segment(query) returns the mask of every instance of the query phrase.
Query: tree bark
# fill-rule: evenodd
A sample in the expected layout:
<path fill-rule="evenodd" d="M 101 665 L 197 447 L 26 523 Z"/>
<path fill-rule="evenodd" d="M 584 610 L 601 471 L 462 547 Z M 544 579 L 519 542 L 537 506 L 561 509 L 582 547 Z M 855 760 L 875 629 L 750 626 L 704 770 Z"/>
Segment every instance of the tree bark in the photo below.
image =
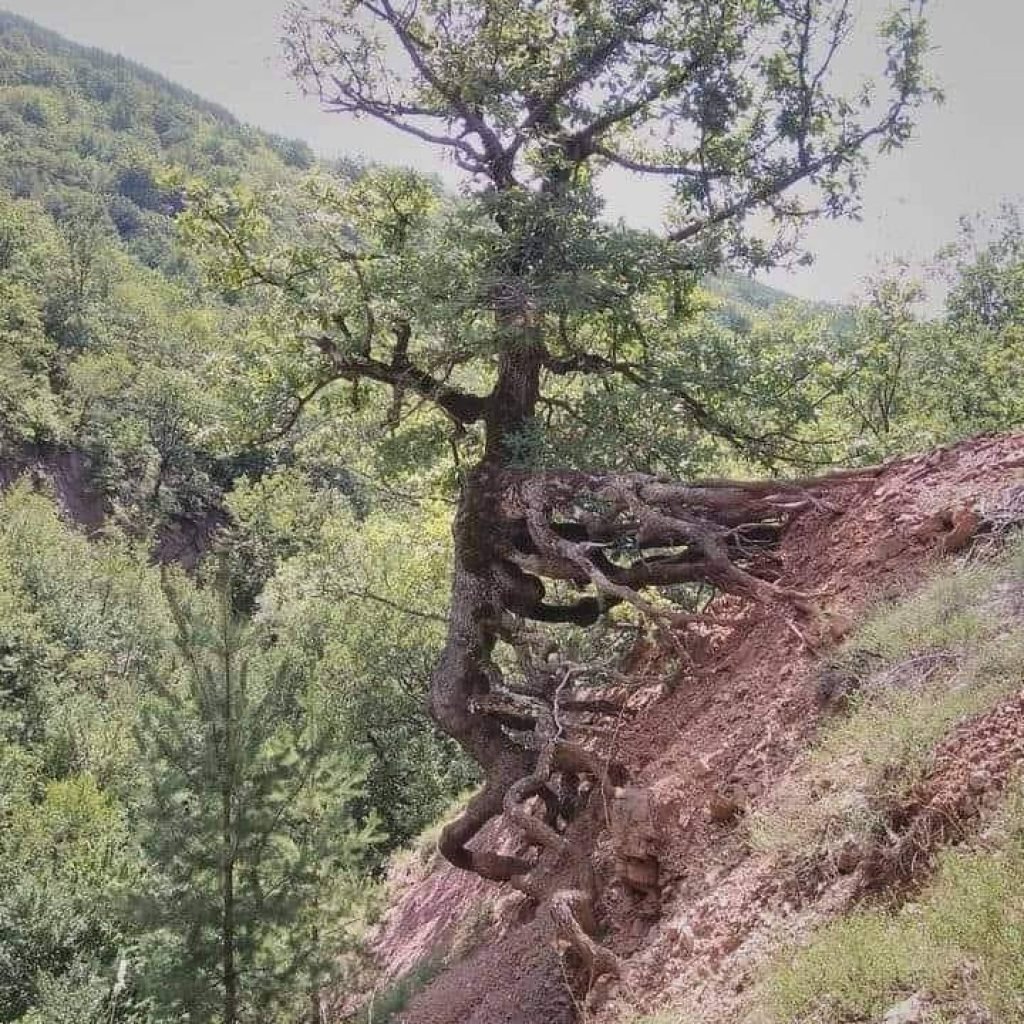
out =
<path fill-rule="evenodd" d="M 235 957 L 235 904 L 234 881 L 235 851 L 235 824 L 233 812 L 236 744 L 234 695 L 232 681 L 232 657 L 228 639 L 227 609 L 225 608 L 223 665 L 225 690 L 223 711 L 224 711 L 221 794 L 222 896 L 221 952 L 224 995 L 224 1024 L 238 1024 L 238 981 Z"/>

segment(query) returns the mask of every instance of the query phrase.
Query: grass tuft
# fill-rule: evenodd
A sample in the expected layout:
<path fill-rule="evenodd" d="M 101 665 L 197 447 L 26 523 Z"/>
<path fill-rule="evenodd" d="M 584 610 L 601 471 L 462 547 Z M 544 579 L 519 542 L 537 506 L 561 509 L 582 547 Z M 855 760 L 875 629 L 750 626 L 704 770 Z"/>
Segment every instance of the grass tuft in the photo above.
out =
<path fill-rule="evenodd" d="M 885 1009 L 913 989 L 919 972 L 921 937 L 913 926 L 906 929 L 898 919 L 879 913 L 861 913 L 851 915 L 822 928 L 809 947 L 793 952 L 788 960 L 782 961 L 764 984 L 761 993 L 773 1021 L 852 1021 L 861 1018 L 877 1019 Z"/>

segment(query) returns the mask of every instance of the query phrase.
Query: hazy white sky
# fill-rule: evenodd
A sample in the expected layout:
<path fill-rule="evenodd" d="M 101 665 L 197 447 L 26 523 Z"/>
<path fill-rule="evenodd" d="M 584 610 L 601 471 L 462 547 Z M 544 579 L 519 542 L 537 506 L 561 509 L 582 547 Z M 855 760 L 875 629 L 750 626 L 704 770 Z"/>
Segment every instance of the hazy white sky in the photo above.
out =
<path fill-rule="evenodd" d="M 954 237 L 960 215 L 993 210 L 1001 200 L 1024 194 L 1024 62 L 1019 54 L 1024 31 L 1024 0 L 931 0 L 933 66 L 948 96 L 945 106 L 922 114 L 915 141 L 901 153 L 876 161 L 866 184 L 863 221 L 822 224 L 813 229 L 807 242 L 817 258 L 813 267 L 771 275 L 772 284 L 811 299 L 840 300 L 853 296 L 865 275 L 895 256 L 921 261 Z M 313 100 L 301 98 L 282 72 L 278 56 L 279 22 L 286 0 L 0 0 L 0 6 L 28 17 L 76 41 L 120 53 L 225 106 L 243 120 L 285 135 L 306 139 L 320 154 L 362 153 L 380 161 L 410 164 L 456 180 L 455 171 L 424 147 L 378 126 L 321 113 Z M 607 194 L 611 211 L 639 224 L 657 225 L 661 194 L 626 178 L 610 181 Z M 866 20 L 875 21 L 884 0 L 861 0 Z M 865 48 L 863 60 L 878 56 Z"/>

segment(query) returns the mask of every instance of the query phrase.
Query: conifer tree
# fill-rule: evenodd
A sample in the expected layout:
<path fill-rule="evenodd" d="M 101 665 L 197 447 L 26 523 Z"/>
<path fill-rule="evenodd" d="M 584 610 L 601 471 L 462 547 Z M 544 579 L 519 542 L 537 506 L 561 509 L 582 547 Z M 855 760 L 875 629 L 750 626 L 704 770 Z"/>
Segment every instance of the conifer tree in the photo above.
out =
<path fill-rule="evenodd" d="M 155 868 L 137 903 L 147 937 L 143 943 L 143 986 L 153 1001 L 156 1018 L 225 1024 L 298 1019 L 299 1009 L 319 1021 L 319 992 L 330 969 L 330 959 L 345 947 L 348 923 L 364 894 L 357 875 L 362 859 L 376 840 L 375 822 L 355 823 L 351 809 L 362 784 L 358 769 L 336 751 L 331 729 L 295 689 L 286 664 L 258 646 L 253 627 L 236 619 L 231 606 L 229 583 L 223 571 L 212 589 L 184 599 L 165 576 L 164 588 L 175 625 L 176 671 L 157 688 L 142 717 L 139 738 L 150 783 L 143 842 Z"/>

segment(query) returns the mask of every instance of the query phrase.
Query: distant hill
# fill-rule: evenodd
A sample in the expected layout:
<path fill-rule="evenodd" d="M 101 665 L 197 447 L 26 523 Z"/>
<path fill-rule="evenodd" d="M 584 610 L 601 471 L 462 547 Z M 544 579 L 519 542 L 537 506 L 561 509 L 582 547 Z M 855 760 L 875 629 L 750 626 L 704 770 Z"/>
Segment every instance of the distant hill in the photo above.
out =
<path fill-rule="evenodd" d="M 129 60 L 74 43 L 23 18 L 0 11 L 0 189 L 15 198 L 37 200 L 59 221 L 70 205 L 84 194 L 100 198 L 126 249 L 148 265 L 174 263 L 165 245 L 175 201 L 156 184 L 156 173 L 162 166 L 175 165 L 224 183 L 242 178 L 269 182 L 313 166 L 314 154 L 304 142 L 283 139 L 241 124 L 229 112 Z"/>
<path fill-rule="evenodd" d="M 203 285 L 201 273 L 176 237 L 174 222 L 181 198 L 161 184 L 164 170 L 178 168 L 225 186 L 245 181 L 256 186 L 282 182 L 314 166 L 315 158 L 308 145 L 244 126 L 232 114 L 129 60 L 71 42 L 20 17 L 0 11 L 0 479 L 31 468 L 64 494 L 67 474 L 45 471 L 74 458 L 74 496 L 64 504 L 73 512 L 96 501 L 136 522 L 205 521 L 238 470 L 240 455 L 216 450 L 203 436 L 212 411 L 204 406 L 199 371 L 216 338 L 231 330 L 233 305 Z"/>
<path fill-rule="evenodd" d="M 59 194 L 83 190 L 103 195 L 112 220 L 127 247 L 149 263 L 157 259 L 152 236 L 165 236 L 172 203 L 153 182 L 154 166 L 170 163 L 224 182 L 242 177 L 265 183 L 314 166 L 314 151 L 303 141 L 283 138 L 240 123 L 230 112 L 141 65 L 98 49 L 79 45 L 20 16 L 0 11 L 0 187 L 14 196 L 35 198 L 59 209 Z M 756 312 L 792 300 L 787 294 L 739 274 L 724 273 L 708 283 L 708 289 L 742 312 Z"/>

